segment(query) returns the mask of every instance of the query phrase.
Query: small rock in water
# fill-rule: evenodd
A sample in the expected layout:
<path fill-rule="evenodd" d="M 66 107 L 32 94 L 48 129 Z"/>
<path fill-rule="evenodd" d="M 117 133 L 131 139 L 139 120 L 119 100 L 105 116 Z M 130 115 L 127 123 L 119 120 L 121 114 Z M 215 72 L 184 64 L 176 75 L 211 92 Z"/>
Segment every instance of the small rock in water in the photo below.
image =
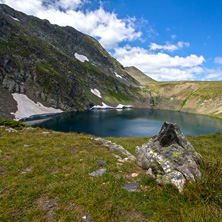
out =
<path fill-rule="evenodd" d="M 24 147 L 29 148 L 27 147 L 31 147 L 29 145 L 25 144 L 24 143 Z"/>
<path fill-rule="evenodd" d="M 106 173 L 107 170 L 105 169 L 100 169 L 91 173 L 88 174 L 93 177 L 104 175 L 102 174 Z"/>
<path fill-rule="evenodd" d="M 98 166 L 105 166 L 106 165 L 106 161 L 102 160 L 97 160 Z"/>
<path fill-rule="evenodd" d="M 129 192 L 133 192 L 137 190 L 140 186 L 140 183 L 132 183 L 130 184 L 125 184 L 122 188 L 127 190 Z"/>

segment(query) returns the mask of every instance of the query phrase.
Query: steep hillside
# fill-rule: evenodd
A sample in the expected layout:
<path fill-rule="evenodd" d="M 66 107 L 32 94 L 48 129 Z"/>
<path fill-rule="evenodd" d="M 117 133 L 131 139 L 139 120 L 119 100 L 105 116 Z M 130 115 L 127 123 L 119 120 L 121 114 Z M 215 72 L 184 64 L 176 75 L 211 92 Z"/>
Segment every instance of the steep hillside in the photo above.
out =
<path fill-rule="evenodd" d="M 131 67 L 125 67 L 125 69 L 128 73 L 129 74 L 134 78 L 141 84 L 142 84 L 142 85 L 147 83 L 150 82 L 155 82 L 155 80 L 145 74 L 137 68 L 133 66 L 129 66 Z"/>
<path fill-rule="evenodd" d="M 110 105 L 126 104 L 130 103 L 135 105 L 144 103 L 145 99 L 141 94 L 137 86 L 139 83 L 126 72 L 123 66 L 101 47 L 98 41 L 89 36 L 79 32 L 73 28 L 69 27 L 61 27 L 51 24 L 46 20 L 41 20 L 32 16 L 28 16 L 9 7 L 1 4 L 0 7 L 0 88 L 7 89 L 12 93 L 23 93 L 33 100 L 39 101 L 55 108 L 59 108 L 66 111 L 82 110 L 87 109 L 96 104 L 100 104 L 104 102 Z M 101 98 L 91 92 L 96 88 L 101 94 Z"/>
<path fill-rule="evenodd" d="M 202 114 L 218 117 L 222 118 L 222 81 L 213 81 L 215 82 L 209 81 L 182 81 L 178 82 L 165 82 L 151 83 L 142 89 L 145 92 L 151 92 L 152 98 L 151 102 L 154 107 L 160 109 L 172 110 L 186 112 Z"/>

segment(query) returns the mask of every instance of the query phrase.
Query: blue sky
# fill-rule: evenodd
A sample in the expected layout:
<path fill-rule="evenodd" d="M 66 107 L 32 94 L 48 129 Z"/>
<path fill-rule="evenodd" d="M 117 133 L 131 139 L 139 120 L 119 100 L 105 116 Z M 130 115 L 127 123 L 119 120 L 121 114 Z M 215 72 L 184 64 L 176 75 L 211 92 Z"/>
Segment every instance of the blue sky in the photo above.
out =
<path fill-rule="evenodd" d="M 25 13 L 49 20 L 53 24 L 57 24 L 62 26 L 69 25 L 96 38 L 107 50 L 125 66 L 135 66 L 148 75 L 157 80 L 222 80 L 222 0 L 162 0 L 107 0 L 103 1 L 95 0 L 0 0 L 1 3 L 4 3 L 16 9 Z"/>

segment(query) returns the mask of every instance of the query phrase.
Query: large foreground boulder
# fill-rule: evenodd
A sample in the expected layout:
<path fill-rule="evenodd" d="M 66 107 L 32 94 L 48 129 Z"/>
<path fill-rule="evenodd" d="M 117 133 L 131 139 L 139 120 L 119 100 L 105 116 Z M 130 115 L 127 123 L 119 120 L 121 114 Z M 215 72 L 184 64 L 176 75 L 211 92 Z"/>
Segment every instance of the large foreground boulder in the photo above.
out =
<path fill-rule="evenodd" d="M 186 180 L 192 182 L 201 177 L 201 173 L 197 165 L 197 164 L 202 158 L 200 154 L 196 152 L 192 146 L 187 140 L 184 135 L 181 131 L 177 124 L 165 122 L 162 127 L 158 135 L 153 137 L 146 143 L 140 146 L 136 146 L 137 162 L 138 166 L 148 170 L 148 175 L 156 179 L 158 183 L 167 184 L 172 184 L 177 187 L 180 192 L 184 191 L 183 190 L 184 186 Z"/>

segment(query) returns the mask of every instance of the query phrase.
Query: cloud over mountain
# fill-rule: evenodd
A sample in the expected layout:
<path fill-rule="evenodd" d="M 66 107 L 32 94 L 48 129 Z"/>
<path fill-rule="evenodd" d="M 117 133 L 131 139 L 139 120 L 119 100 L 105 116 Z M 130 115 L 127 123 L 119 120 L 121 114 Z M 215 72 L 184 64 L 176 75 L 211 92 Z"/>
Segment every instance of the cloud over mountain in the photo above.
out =
<path fill-rule="evenodd" d="M 203 56 L 199 56 L 192 54 L 186 57 L 172 56 L 164 53 L 160 53 L 160 52 L 156 54 L 144 49 L 145 48 L 136 47 L 124 46 L 126 47 L 119 48 L 115 50 L 115 56 L 120 62 L 126 66 L 134 65 L 135 66 L 142 70 L 153 78 L 157 80 L 177 80 L 181 79 L 185 80 L 194 78 L 194 75 L 199 74 L 203 72 L 203 68 L 199 66 L 201 66 L 205 60 Z"/>

